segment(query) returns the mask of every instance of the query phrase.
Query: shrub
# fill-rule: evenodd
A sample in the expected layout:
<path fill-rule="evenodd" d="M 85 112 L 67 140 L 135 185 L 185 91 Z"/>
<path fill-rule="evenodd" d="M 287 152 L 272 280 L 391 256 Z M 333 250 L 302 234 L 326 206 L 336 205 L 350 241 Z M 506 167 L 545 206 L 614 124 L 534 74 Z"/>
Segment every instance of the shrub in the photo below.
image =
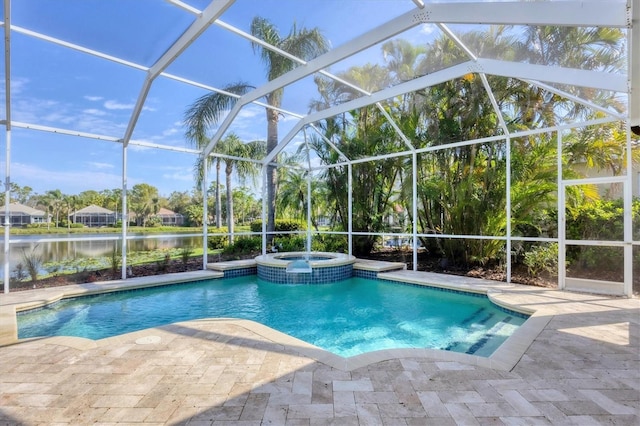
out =
<path fill-rule="evenodd" d="M 348 251 L 348 237 L 344 235 L 324 234 L 314 238 L 312 241 L 312 250 L 315 251 L 338 252 L 344 253 Z"/>
<path fill-rule="evenodd" d="M 53 226 L 53 224 L 41 223 L 32 223 L 24 226 L 27 230 L 28 229 L 47 228 L 49 226 Z"/>
<path fill-rule="evenodd" d="M 26 272 L 22 263 L 18 263 L 15 268 L 13 272 L 13 279 L 16 281 L 23 281 L 27 276 L 27 272 Z"/>
<path fill-rule="evenodd" d="M 110 255 L 109 260 L 111 272 L 114 274 L 116 274 L 119 268 L 121 260 L 121 258 L 119 255 L 116 247 L 114 247 Z"/>
<path fill-rule="evenodd" d="M 22 251 L 22 258 L 24 263 L 26 267 L 27 272 L 33 282 L 37 281 L 40 268 L 42 264 L 42 257 L 36 253 L 37 244 L 28 255 L 23 248 Z"/>
<path fill-rule="evenodd" d="M 171 258 L 169 253 L 166 253 L 163 257 L 156 262 L 158 272 L 166 272 L 168 268 Z"/>
<path fill-rule="evenodd" d="M 624 222 L 624 216 L 623 199 L 616 200 L 599 200 L 567 208 L 567 215 L 566 238 L 578 240 L 623 240 Z M 567 246 L 566 260 L 577 268 L 604 271 L 617 271 L 620 263 L 620 249 L 612 247 Z M 634 198 L 632 205 L 632 219 L 635 224 L 640 223 L 640 199 Z M 640 226 L 634 226 L 633 233 L 634 240 L 640 238 Z"/>
<path fill-rule="evenodd" d="M 306 222 L 297 220 L 281 219 L 277 219 L 275 222 L 275 232 L 285 232 L 304 231 L 307 229 Z M 262 220 L 258 219 L 250 223 L 250 228 L 252 232 L 262 232 Z"/>
<path fill-rule="evenodd" d="M 193 248 L 186 246 L 185 246 L 181 248 L 179 253 L 183 266 L 187 265 L 189 259 L 193 253 Z"/>
<path fill-rule="evenodd" d="M 223 254 L 248 254 L 260 251 L 262 247 L 262 241 L 261 237 L 250 236 L 252 237 L 241 237 L 237 238 L 233 245 L 229 245 L 223 249 Z"/>
<path fill-rule="evenodd" d="M 537 276 L 540 272 L 545 271 L 554 274 L 558 271 L 558 243 L 553 243 L 551 244 L 537 245 L 532 247 L 530 250 L 524 253 L 524 263 L 527 267 L 529 272 L 532 276 Z"/>
<path fill-rule="evenodd" d="M 228 235 L 218 235 L 214 236 L 208 236 L 208 248 L 212 250 L 221 249 L 229 244 L 229 240 Z M 222 227 L 218 228 L 214 228 L 209 231 L 212 233 L 218 233 L 227 234 L 228 232 L 227 227 Z"/>
<path fill-rule="evenodd" d="M 161 218 L 156 216 L 151 216 L 145 223 L 145 227 L 158 227 L 162 226 L 162 220 Z"/>
<path fill-rule="evenodd" d="M 301 251 L 306 250 L 306 237 L 293 235 L 289 235 L 284 237 L 278 238 L 277 245 L 280 251 L 284 252 Z"/>

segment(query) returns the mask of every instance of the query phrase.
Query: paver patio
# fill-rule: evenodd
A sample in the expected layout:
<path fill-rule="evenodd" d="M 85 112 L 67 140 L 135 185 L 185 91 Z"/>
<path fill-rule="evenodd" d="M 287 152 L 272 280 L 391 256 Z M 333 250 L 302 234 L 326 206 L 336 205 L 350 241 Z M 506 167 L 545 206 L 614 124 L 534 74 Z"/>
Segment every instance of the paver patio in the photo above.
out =
<path fill-rule="evenodd" d="M 38 339 L 0 347 L 0 424 L 97 424 L 282 425 L 323 425 L 576 424 L 640 424 L 640 300 L 571 293 L 556 290 L 496 283 L 501 301 L 533 310 L 544 325 L 521 351 L 512 368 L 497 363 L 492 369 L 486 359 L 446 352 L 419 350 L 387 351 L 346 361 L 249 321 L 212 319 L 180 323 L 98 341 L 70 338 Z M 3 307 L 26 295 L 0 295 Z M 515 346 L 521 343 L 516 339 L 505 344 Z"/>

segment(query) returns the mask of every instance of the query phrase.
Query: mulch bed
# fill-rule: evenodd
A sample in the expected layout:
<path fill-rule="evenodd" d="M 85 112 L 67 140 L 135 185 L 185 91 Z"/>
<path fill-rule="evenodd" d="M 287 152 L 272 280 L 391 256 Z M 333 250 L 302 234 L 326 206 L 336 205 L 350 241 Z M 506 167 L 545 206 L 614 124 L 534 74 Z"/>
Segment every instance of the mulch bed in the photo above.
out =
<path fill-rule="evenodd" d="M 92 271 L 85 271 L 77 273 L 52 276 L 35 281 L 29 281 L 17 283 L 11 283 L 11 290 L 16 291 L 51 287 L 99 281 L 117 280 L 122 278 L 120 270 L 114 272 L 109 269 Z M 453 265 L 443 265 L 440 260 L 427 256 L 423 253 L 419 253 L 418 260 L 418 270 L 473 277 L 499 281 L 506 281 L 506 273 L 502 267 L 464 267 Z M 150 263 L 128 267 L 128 277 L 135 277 L 157 275 L 179 272 L 202 270 L 202 258 L 191 258 L 185 263 L 180 260 L 171 260 L 167 263 Z M 534 286 L 554 288 L 557 286 L 555 277 L 532 277 L 528 275 L 526 268 L 518 265 L 512 269 L 512 282 Z M 411 252 L 395 249 L 386 249 L 371 253 L 366 259 L 407 263 L 408 270 L 413 268 Z M 260 254 L 254 253 L 242 256 L 209 256 L 209 262 L 252 258 Z"/>

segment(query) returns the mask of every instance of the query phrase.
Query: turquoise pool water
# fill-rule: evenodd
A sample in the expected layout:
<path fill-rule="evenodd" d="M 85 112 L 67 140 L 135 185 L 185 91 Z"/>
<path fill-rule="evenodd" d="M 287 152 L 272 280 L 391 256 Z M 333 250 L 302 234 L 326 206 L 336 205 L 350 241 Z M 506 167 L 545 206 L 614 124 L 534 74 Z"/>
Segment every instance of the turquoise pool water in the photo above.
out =
<path fill-rule="evenodd" d="M 61 335 L 99 339 L 142 329 L 193 319 L 217 317 L 241 318 L 256 321 L 339 355 L 347 357 L 381 349 L 398 348 L 433 348 L 488 356 L 525 321 L 526 316 L 500 309 L 484 297 L 443 291 L 437 289 L 359 278 L 324 285 L 287 285 L 270 283 L 252 276 L 229 279 L 211 280 L 64 300 L 44 308 L 18 314 L 18 338 Z"/>

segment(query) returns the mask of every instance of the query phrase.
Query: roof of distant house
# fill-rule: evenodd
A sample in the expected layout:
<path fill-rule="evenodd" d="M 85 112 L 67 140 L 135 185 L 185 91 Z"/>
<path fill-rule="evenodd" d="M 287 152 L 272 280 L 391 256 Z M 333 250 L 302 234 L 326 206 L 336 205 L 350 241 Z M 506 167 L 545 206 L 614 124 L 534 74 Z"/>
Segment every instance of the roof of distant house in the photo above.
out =
<path fill-rule="evenodd" d="M 98 206 L 94 205 L 90 205 L 86 207 L 76 211 L 69 216 L 71 216 L 75 214 L 113 214 L 114 212 L 105 208 Z"/>
<path fill-rule="evenodd" d="M 19 214 L 17 213 L 33 216 L 42 216 L 47 215 L 45 211 L 40 210 L 18 203 L 9 203 L 9 210 L 10 214 Z"/>
<path fill-rule="evenodd" d="M 165 208 L 160 208 L 157 214 L 157 216 L 167 216 L 182 215 L 180 214 Z"/>

